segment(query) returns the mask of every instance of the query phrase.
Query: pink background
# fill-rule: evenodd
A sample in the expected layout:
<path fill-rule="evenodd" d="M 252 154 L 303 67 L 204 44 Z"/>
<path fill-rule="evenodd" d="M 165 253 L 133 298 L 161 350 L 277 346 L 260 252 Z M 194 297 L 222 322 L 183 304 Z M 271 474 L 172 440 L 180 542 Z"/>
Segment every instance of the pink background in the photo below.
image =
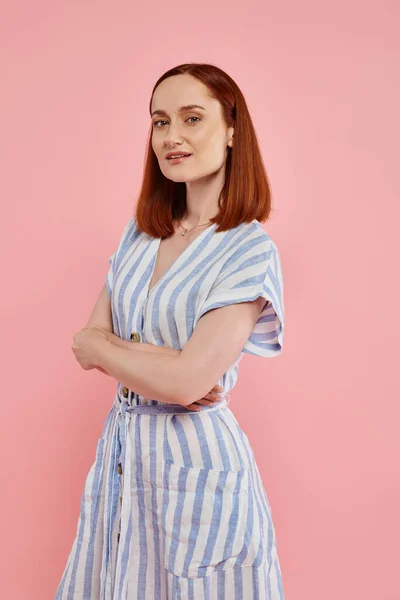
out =
<path fill-rule="evenodd" d="M 252 444 L 272 507 L 286 600 L 399 600 L 399 518 L 399 370 L 399 131 L 399 4 L 394 1 L 320 3 L 316 1 L 280 3 L 250 0 L 234 8 L 229 1 L 194 3 L 68 2 L 5 2 L 0 20 L 1 59 L 2 271 L 1 314 L 2 318 L 1 519 L 1 596 L 10 600 L 52 600 L 75 535 L 81 493 L 105 417 L 113 400 L 116 382 L 96 371 L 83 372 L 71 351 L 73 333 L 84 327 L 106 277 L 108 261 L 131 214 L 141 180 L 146 135 L 149 127 L 148 102 L 153 83 L 166 70 L 182 62 L 213 62 L 228 72 L 243 90 L 257 130 L 273 192 L 274 212 L 264 227 L 279 246 L 284 272 L 286 317 L 284 351 L 275 361 L 245 356 L 230 404 Z"/>

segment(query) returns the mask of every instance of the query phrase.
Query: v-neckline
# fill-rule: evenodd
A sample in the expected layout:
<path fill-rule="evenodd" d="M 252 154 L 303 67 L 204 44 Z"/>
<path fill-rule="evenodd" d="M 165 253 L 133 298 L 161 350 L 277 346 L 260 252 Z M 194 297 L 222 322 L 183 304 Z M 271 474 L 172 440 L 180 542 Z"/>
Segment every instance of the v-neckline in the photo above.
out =
<path fill-rule="evenodd" d="M 147 294 L 146 299 L 147 301 L 153 292 L 159 285 L 162 281 L 177 264 L 177 263 L 183 259 L 188 251 L 193 248 L 194 244 L 204 236 L 206 232 L 211 231 L 217 224 L 212 222 L 212 225 L 208 227 L 204 230 L 193 240 L 189 243 L 173 262 L 164 272 L 151 289 L 149 289 L 156 265 L 162 238 L 153 238 L 153 240 L 155 251 L 153 267 L 150 274 L 148 281 L 147 288 Z"/>

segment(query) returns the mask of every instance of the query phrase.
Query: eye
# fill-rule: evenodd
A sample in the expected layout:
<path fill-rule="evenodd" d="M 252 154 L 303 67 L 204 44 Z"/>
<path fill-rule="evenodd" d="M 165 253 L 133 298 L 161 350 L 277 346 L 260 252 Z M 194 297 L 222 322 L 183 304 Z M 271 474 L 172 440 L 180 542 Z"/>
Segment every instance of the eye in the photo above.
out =
<path fill-rule="evenodd" d="M 193 117 L 188 117 L 187 121 L 189 119 L 197 119 L 198 121 L 202 120 L 195 116 L 191 116 Z"/>
<path fill-rule="evenodd" d="M 153 126 L 156 127 L 158 127 L 158 124 L 161 123 L 165 123 L 168 121 L 164 120 L 158 120 L 154 122 L 153 121 Z M 200 117 L 192 116 L 191 117 L 187 117 L 189 118 L 185 120 L 188 121 L 190 119 L 197 119 L 197 121 L 201 121 Z M 192 124 L 194 124 L 193 121 Z"/>

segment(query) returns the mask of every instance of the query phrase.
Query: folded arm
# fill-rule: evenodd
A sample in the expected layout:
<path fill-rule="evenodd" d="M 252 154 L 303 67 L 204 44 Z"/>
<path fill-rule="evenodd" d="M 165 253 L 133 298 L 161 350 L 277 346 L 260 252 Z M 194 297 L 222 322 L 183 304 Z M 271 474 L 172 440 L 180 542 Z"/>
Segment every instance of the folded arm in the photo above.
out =
<path fill-rule="evenodd" d="M 226 306 L 209 311 L 202 316 L 189 340 L 181 351 L 165 352 L 165 346 L 154 351 L 155 346 L 139 343 L 125 342 L 124 347 L 115 345 L 108 339 L 101 339 L 97 345 L 94 363 L 102 368 L 120 382 L 140 395 L 169 403 L 177 403 L 187 406 L 204 396 L 238 358 L 266 302 L 262 297 L 253 301 Z"/>
<path fill-rule="evenodd" d="M 139 343 L 123 340 L 115 334 L 105 331 L 108 341 L 119 347 L 124 348 L 128 350 L 132 350 L 142 352 L 148 352 L 161 354 L 173 356 L 178 356 L 181 351 L 167 346 L 159 346 L 148 343 L 141 342 Z"/>
<path fill-rule="evenodd" d="M 151 344 L 143 343 L 137 344 L 122 339 L 113 333 L 112 313 L 110 296 L 107 289 L 106 285 L 104 285 L 96 301 L 96 303 L 87 323 L 86 327 L 99 326 L 107 336 L 108 341 L 118 347 L 131 351 L 135 345 L 135 351 L 143 351 L 172 356 L 180 355 L 180 351 L 166 346 L 158 346 Z M 107 375 L 111 375 L 103 367 L 95 366 L 98 370 Z"/>

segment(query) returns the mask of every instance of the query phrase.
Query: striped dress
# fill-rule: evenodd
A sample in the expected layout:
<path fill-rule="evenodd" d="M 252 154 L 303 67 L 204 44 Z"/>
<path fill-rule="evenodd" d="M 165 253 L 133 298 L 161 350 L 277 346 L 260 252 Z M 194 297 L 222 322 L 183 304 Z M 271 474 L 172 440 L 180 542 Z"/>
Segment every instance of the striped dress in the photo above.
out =
<path fill-rule="evenodd" d="M 161 240 L 140 232 L 133 216 L 126 225 L 115 253 L 111 256 L 106 282 L 111 300 L 114 333 L 123 339 L 182 349 L 190 337 L 199 319 L 209 310 L 262 297 L 268 301 L 238 358 L 217 383 L 223 387 L 222 401 L 211 407 L 205 406 L 198 412 L 144 397 L 117 382 L 115 396 L 97 444 L 95 459 L 86 477 L 75 538 L 54 600 L 285 600 L 271 509 L 249 441 L 229 407 L 229 393 L 237 382 L 239 362 L 245 353 L 267 358 L 277 356 L 282 350 L 284 306 L 281 263 L 276 245 L 256 220 L 216 234 L 216 223 L 205 229 L 185 249 L 149 292 L 149 286 Z"/>

